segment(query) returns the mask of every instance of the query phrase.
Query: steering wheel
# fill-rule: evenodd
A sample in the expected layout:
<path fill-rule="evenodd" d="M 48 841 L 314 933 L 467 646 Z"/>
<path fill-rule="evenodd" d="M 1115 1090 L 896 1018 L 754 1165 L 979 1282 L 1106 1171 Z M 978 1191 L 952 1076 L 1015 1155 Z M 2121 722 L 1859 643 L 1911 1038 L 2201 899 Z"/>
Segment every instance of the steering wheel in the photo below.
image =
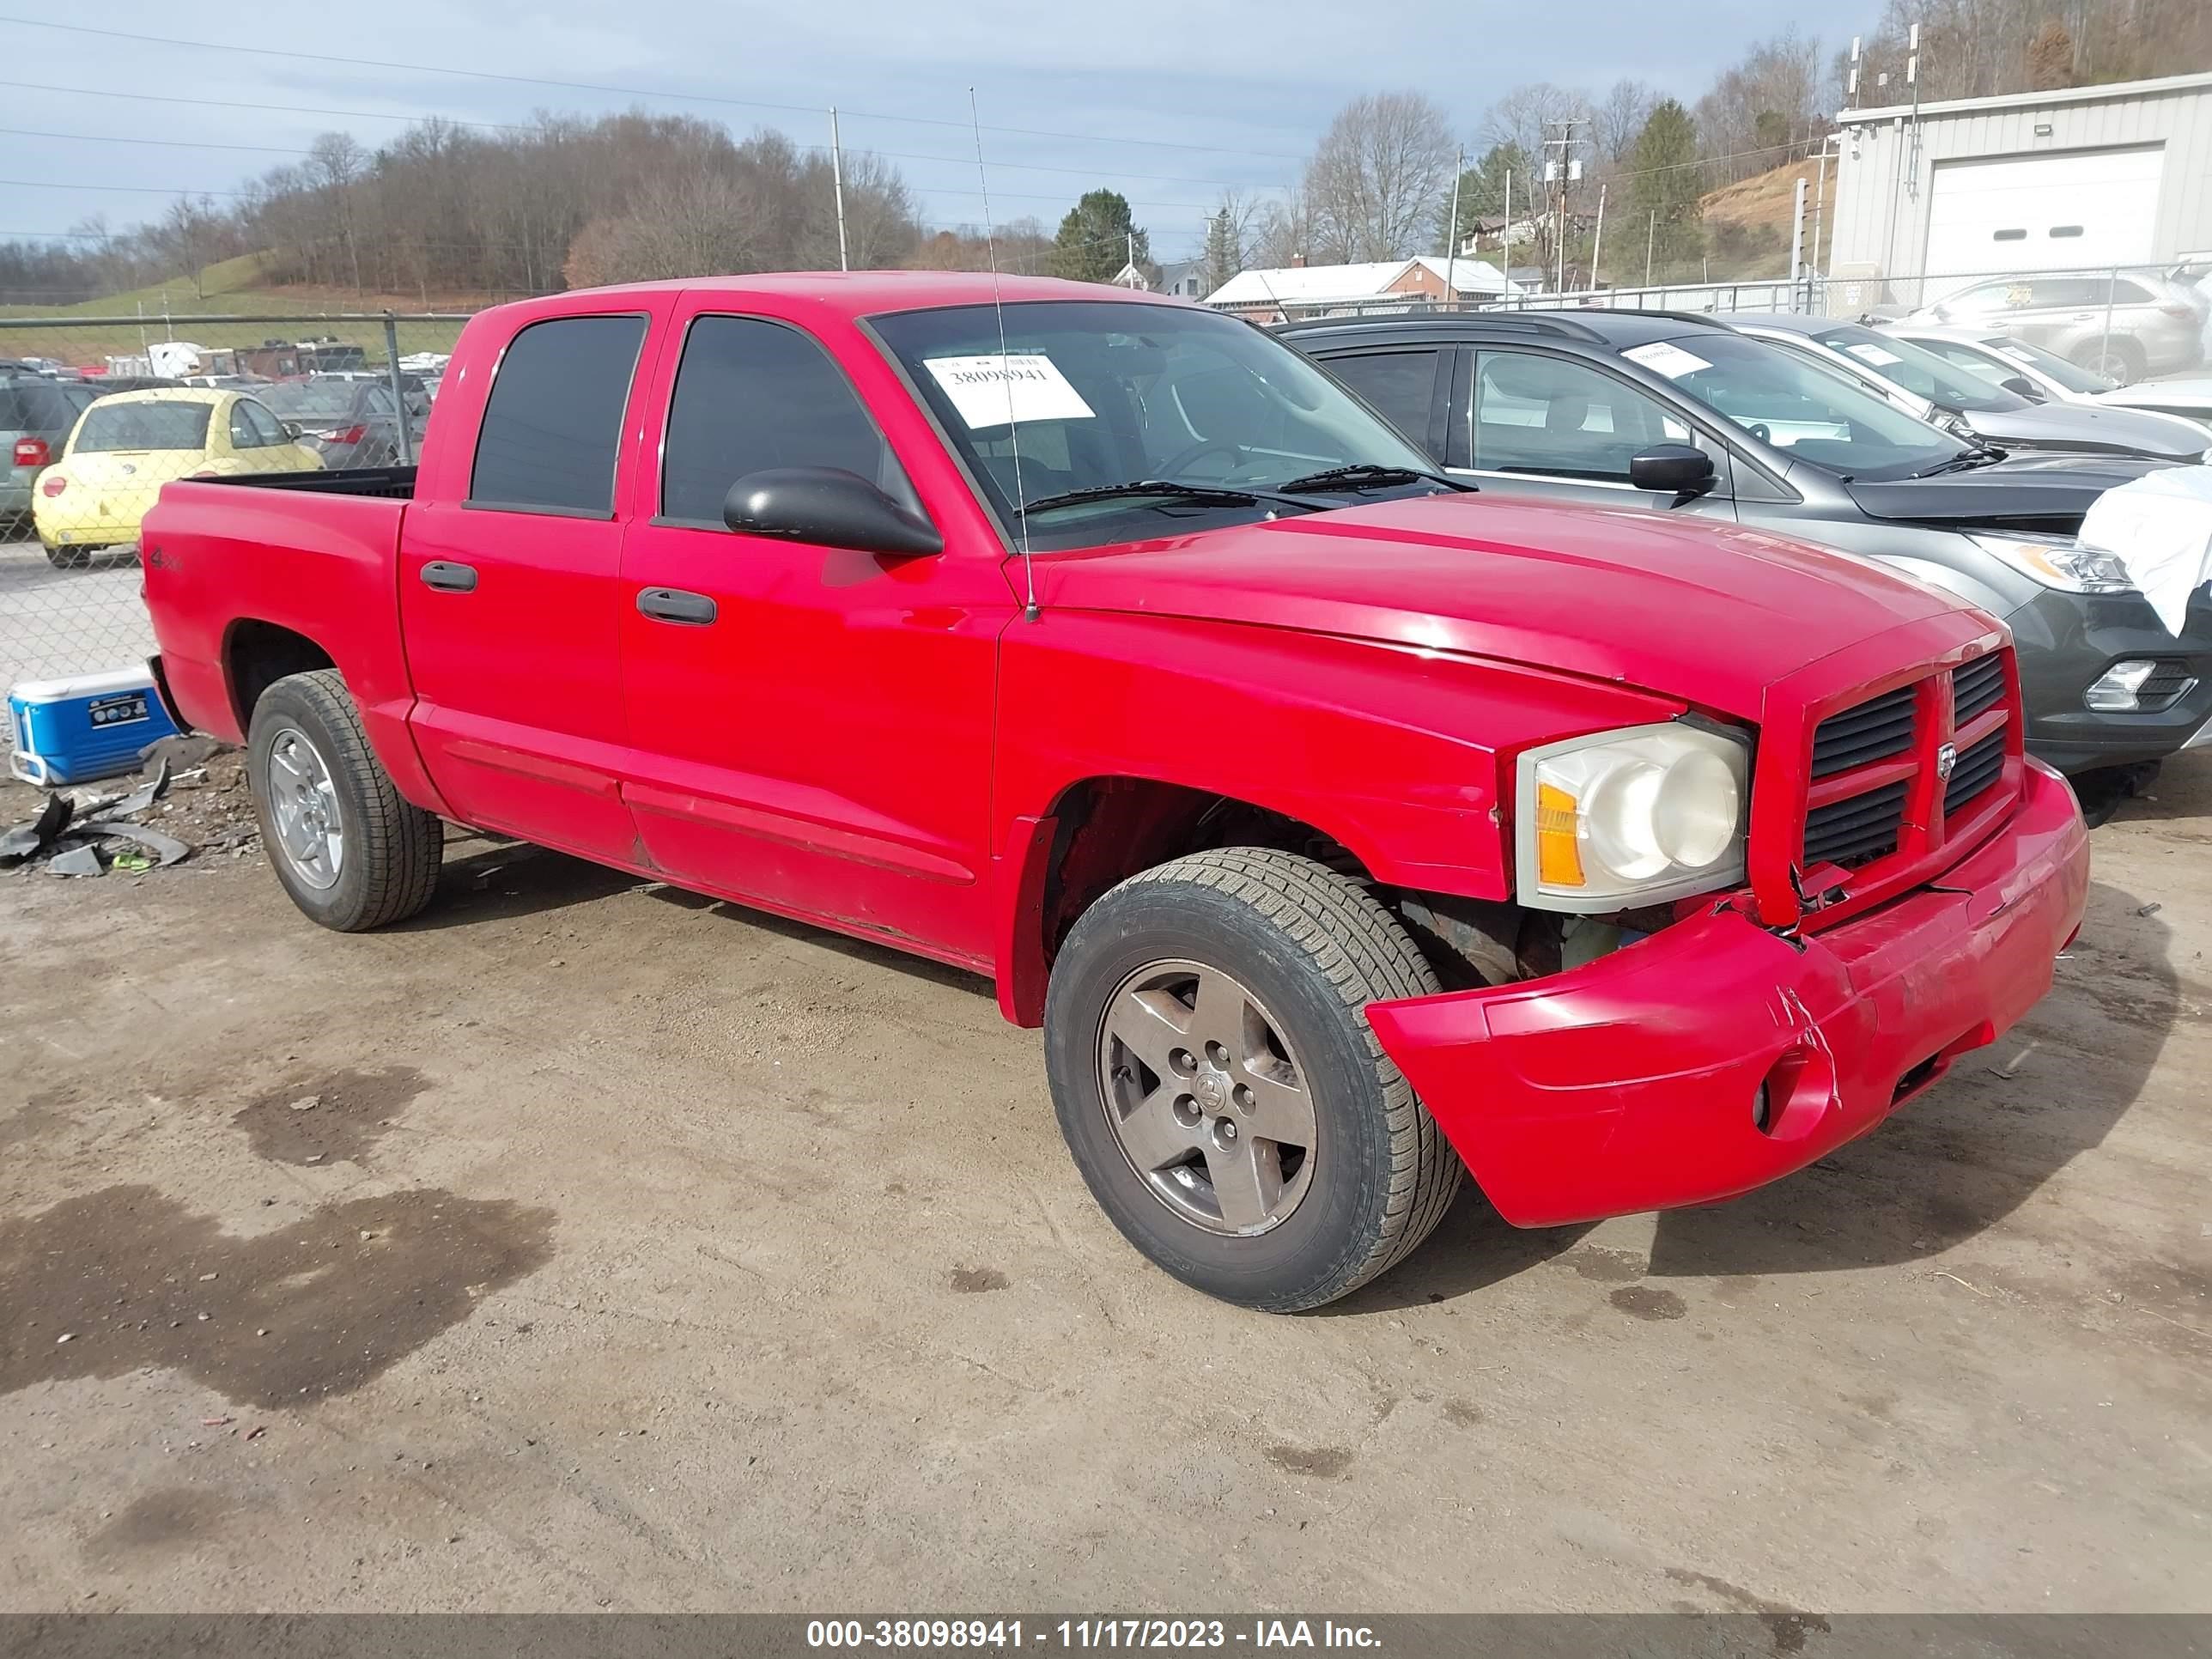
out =
<path fill-rule="evenodd" d="M 1246 452 L 1243 447 L 1227 441 L 1217 440 L 1202 440 L 1166 458 L 1158 465 L 1161 477 L 1172 477 L 1190 463 L 1204 455 L 1215 451 L 1225 452 L 1232 459 L 1232 468 L 1244 459 Z"/>
<path fill-rule="evenodd" d="M 1762 443 L 1771 441 L 1771 435 L 1770 428 L 1764 422 L 1755 422 L 1749 424 L 1747 428 L 1750 435 Z"/>

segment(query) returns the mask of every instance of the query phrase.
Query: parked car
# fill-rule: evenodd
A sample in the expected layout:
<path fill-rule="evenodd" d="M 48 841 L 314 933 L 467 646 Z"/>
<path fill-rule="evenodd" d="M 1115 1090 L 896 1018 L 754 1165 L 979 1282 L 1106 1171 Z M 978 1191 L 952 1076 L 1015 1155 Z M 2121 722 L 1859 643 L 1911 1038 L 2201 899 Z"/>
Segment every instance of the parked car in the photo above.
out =
<path fill-rule="evenodd" d="M 400 421 L 387 379 L 331 375 L 270 386 L 257 395 L 299 429 L 329 471 L 390 466 L 400 460 Z M 418 383 L 407 391 L 411 454 L 419 453 L 430 406 Z"/>
<path fill-rule="evenodd" d="M 0 529 L 10 529 L 30 519 L 37 477 L 60 453 L 77 418 L 98 394 L 82 383 L 50 380 L 33 369 L 13 374 L 0 365 L 0 448 L 9 455 L 8 471 L 0 474 Z"/>
<path fill-rule="evenodd" d="M 1836 374 L 1701 316 L 1595 310 L 1312 321 L 1280 330 L 1458 476 L 1492 489 L 1664 514 L 1711 517 L 1807 539 L 1890 565 L 1955 593 L 2009 623 L 2017 643 L 2030 749 L 2074 779 L 2093 817 L 2106 816 L 2148 776 L 2143 768 L 2185 745 L 2212 715 L 2212 595 L 2197 594 L 2179 639 L 2168 633 L 2117 559 L 2074 544 L 2084 514 L 2102 491 L 2156 468 L 2132 457 L 2046 454 L 2009 457 L 1911 418 Z"/>
<path fill-rule="evenodd" d="M 2124 387 L 2027 341 L 1986 330 L 1899 323 L 1887 325 L 1881 331 L 1905 340 L 1998 386 L 2044 401 L 2125 409 L 2158 414 L 2185 421 L 2212 437 L 2212 377 L 2183 377 L 2138 382 Z"/>
<path fill-rule="evenodd" d="M 1906 314 L 1905 322 L 1984 326 L 2033 342 L 2119 383 L 2197 367 L 2203 359 L 2203 313 L 2196 291 L 2166 277 L 2136 273 L 2118 276 L 2082 273 L 2027 276 L 1980 282 Z"/>
<path fill-rule="evenodd" d="M 448 817 L 992 976 L 1005 1014 L 1042 1030 L 1061 1133 L 1097 1199 L 1134 1245 L 1183 1281 L 1234 1303 L 1280 1311 L 1329 1302 L 1400 1261 L 1447 1211 L 1465 1165 L 1507 1221 L 1537 1226 L 1729 1196 L 1798 1168 L 1871 1127 L 2033 1003 L 2084 908 L 2087 841 L 2065 785 L 2025 753 L 2013 653 L 1991 618 L 1929 586 L 1717 519 L 1572 511 L 1463 490 L 1307 361 L 1240 320 L 1145 293 L 1049 280 L 907 272 L 714 279 L 566 294 L 477 313 L 459 341 L 455 389 L 415 474 L 173 485 L 146 525 L 146 583 L 164 698 L 190 726 L 242 743 L 276 876 L 306 915 L 341 932 L 397 921 L 432 899 Z"/>
<path fill-rule="evenodd" d="M 2196 464 L 2205 458 L 2209 439 L 2203 428 L 2154 412 L 2039 400 L 1967 371 L 1899 333 L 1887 333 L 1855 322 L 1805 314 L 1730 316 L 1725 321 L 1741 333 L 1798 354 L 1852 379 L 1916 418 L 1934 422 L 2011 452 L 2045 451 L 2132 454 L 2179 464 Z"/>
<path fill-rule="evenodd" d="M 315 453 L 294 441 L 277 417 L 252 398 L 227 392 L 182 388 L 108 395 L 95 399 L 78 418 L 59 457 L 40 475 L 33 498 L 33 522 L 47 557 L 57 568 L 83 568 L 103 549 L 137 543 L 143 520 L 165 483 L 175 479 L 315 470 L 322 465 Z"/>

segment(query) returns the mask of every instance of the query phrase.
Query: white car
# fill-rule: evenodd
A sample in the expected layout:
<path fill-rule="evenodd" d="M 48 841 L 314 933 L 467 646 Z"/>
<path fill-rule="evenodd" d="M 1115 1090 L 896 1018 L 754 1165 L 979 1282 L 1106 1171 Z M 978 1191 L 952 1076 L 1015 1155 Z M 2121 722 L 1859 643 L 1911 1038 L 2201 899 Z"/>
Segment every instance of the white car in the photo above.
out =
<path fill-rule="evenodd" d="M 1886 325 L 1884 331 L 1916 344 L 1999 386 L 2048 401 L 2085 403 L 2145 410 L 2186 420 L 2212 433 L 2212 377 L 2193 376 L 2117 386 L 2101 375 L 2026 341 L 1976 329 L 1899 322 Z"/>

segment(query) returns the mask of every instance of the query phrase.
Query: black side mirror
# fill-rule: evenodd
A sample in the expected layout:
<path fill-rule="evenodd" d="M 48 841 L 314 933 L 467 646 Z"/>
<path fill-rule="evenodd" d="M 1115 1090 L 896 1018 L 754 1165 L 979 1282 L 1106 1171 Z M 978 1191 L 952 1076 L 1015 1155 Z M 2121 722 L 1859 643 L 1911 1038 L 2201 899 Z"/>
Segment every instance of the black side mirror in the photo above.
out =
<path fill-rule="evenodd" d="M 943 537 L 927 520 L 855 473 L 839 468 L 804 466 L 762 470 L 741 478 L 728 491 L 723 510 L 724 521 L 732 531 L 896 556 L 923 556 L 942 552 Z"/>
<path fill-rule="evenodd" d="M 2025 377 L 2014 375 L 2007 378 L 1999 383 L 2002 389 L 2036 403 L 2045 401 L 2045 395 L 2040 387 Z"/>
<path fill-rule="evenodd" d="M 1634 487 L 1648 491 L 1670 493 L 1680 497 L 1699 496 L 1713 489 L 1718 480 L 1713 458 L 1693 445 L 1661 442 L 1636 453 L 1630 461 L 1630 481 Z"/>

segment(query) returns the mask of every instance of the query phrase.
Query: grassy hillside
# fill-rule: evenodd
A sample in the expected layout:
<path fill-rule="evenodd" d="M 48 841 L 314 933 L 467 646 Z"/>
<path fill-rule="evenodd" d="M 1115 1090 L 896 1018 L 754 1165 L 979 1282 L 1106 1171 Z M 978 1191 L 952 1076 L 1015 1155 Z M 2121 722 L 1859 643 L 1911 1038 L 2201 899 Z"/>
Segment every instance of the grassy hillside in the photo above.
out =
<path fill-rule="evenodd" d="M 1784 166 L 1711 191 L 1702 198 L 1701 206 L 1713 276 L 1747 280 L 1788 275 L 1795 180 L 1802 176 L 1808 182 L 1807 258 L 1811 258 L 1813 197 L 1820 182 L 1817 161 L 1808 160 Z M 1832 160 L 1826 180 L 1826 201 L 1822 211 L 1823 223 L 1832 222 L 1838 170 Z"/>
<path fill-rule="evenodd" d="M 144 340 L 181 339 L 215 348 L 256 344 L 266 338 L 330 336 L 361 344 L 373 361 L 384 356 L 384 333 L 379 323 L 313 323 L 309 320 L 337 313 L 418 312 L 426 309 L 422 295 L 357 295 L 351 290 L 274 284 L 263 280 L 264 257 L 247 255 L 205 267 L 196 282 L 187 276 L 65 307 L 0 306 L 0 357 L 44 356 L 84 366 L 98 364 L 110 353 L 137 352 Z M 447 350 L 458 331 L 459 323 L 402 323 L 398 331 L 401 352 Z M 489 296 L 432 295 L 428 310 L 465 313 L 493 301 Z M 300 318 L 296 329 L 281 323 L 193 327 L 194 319 L 226 316 Z M 142 313 L 146 321 L 95 325 L 70 319 L 135 318 Z M 50 319 L 52 326 L 21 327 L 22 319 Z"/>

